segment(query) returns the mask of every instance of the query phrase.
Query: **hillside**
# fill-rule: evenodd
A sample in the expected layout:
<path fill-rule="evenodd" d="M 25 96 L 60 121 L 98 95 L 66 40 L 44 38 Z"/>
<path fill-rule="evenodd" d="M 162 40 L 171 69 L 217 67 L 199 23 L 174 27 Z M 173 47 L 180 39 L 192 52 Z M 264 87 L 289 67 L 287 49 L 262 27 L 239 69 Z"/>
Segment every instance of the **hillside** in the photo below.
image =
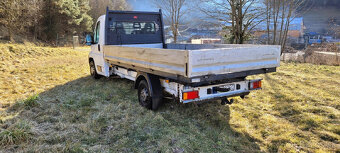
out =
<path fill-rule="evenodd" d="M 1 74 L 0 89 L 0 152 L 16 152 L 20 151 L 45 152 L 181 152 L 309 152 L 335 152 L 340 150 L 340 67 L 292 63 L 283 63 L 276 73 L 254 76 L 250 78 L 264 78 L 263 85 L 264 89 L 253 92 L 245 99 L 235 98 L 234 104 L 230 106 L 221 106 L 218 101 L 199 105 L 189 104 L 185 105 L 172 102 L 168 102 L 156 112 L 151 111 L 139 106 L 136 92 L 133 88 L 133 82 L 117 78 L 103 78 L 99 80 L 93 80 L 89 75 L 87 57 L 88 51 L 76 51 L 70 48 L 59 48 L 39 47 L 28 45 L 0 44 L 0 70 Z"/>

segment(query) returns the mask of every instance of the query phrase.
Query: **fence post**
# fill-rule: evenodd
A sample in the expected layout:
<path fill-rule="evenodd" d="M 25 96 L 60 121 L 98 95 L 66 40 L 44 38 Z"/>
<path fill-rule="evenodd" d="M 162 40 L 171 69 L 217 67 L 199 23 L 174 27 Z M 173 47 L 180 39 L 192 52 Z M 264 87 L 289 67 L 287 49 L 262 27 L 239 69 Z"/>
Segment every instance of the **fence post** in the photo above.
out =
<path fill-rule="evenodd" d="M 73 49 L 76 49 L 76 47 L 79 47 L 79 37 L 77 36 L 73 36 Z"/>

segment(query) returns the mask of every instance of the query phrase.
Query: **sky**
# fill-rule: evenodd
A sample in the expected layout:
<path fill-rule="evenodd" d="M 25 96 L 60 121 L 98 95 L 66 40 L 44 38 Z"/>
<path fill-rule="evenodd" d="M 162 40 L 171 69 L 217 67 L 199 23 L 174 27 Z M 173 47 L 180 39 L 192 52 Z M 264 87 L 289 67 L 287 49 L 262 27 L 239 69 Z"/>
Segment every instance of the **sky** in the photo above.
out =
<path fill-rule="evenodd" d="M 132 5 L 133 10 L 136 11 L 158 11 L 159 9 L 153 5 L 152 5 L 151 1 L 153 0 L 128 0 L 129 4 Z M 340 9 L 340 0 L 311 0 L 318 5 L 339 7 Z"/>
<path fill-rule="evenodd" d="M 135 11 L 158 11 L 159 9 L 150 2 L 152 0 L 128 0 L 129 3 L 132 7 L 134 12 Z"/>

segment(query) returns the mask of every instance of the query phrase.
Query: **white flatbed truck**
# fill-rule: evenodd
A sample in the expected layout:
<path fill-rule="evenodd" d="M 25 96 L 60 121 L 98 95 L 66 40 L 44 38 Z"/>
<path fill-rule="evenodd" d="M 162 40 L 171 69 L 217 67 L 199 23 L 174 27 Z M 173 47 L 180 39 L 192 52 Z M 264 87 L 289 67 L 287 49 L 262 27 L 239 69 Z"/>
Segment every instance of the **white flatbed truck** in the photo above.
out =
<path fill-rule="evenodd" d="M 221 99 L 223 104 L 230 104 L 233 102 L 226 98 L 238 96 L 243 97 L 253 90 L 261 89 L 261 79 L 253 80 L 246 80 L 246 76 L 274 72 L 280 64 L 280 46 L 270 45 L 232 45 L 228 44 L 220 45 L 192 44 L 165 44 L 162 14 L 161 11 L 157 12 L 113 11 L 107 10 L 106 15 L 102 16 L 97 20 L 93 35 L 86 35 L 86 43 L 91 46 L 91 51 L 89 55 L 90 73 L 96 80 L 102 76 L 108 77 L 115 75 L 134 81 L 138 94 L 139 103 L 146 108 L 156 110 L 162 102 L 163 97 L 171 97 L 177 100 L 181 103 L 200 102 L 215 99 Z"/>

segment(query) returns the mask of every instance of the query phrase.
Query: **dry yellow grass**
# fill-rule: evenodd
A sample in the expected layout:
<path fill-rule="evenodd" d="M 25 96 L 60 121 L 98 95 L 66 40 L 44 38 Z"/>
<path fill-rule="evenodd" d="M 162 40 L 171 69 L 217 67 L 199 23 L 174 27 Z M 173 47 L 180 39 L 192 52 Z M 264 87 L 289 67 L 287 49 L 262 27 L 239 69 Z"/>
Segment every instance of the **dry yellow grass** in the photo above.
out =
<path fill-rule="evenodd" d="M 60 48 L 38 47 L 29 44 L 25 45 L 5 44 L 0 44 L 0 60 L 1 58 L 0 67 L 1 76 L 0 77 L 1 82 L 0 87 L 1 98 L 0 100 L 2 105 L 6 105 L 34 94 L 47 90 L 56 86 L 67 82 L 87 75 L 87 56 L 88 52 L 78 52 L 74 51 L 70 48 Z"/>
<path fill-rule="evenodd" d="M 137 101 L 136 91 L 132 88 L 133 82 L 116 78 L 103 78 L 99 80 L 94 80 L 89 77 L 87 59 L 88 51 L 75 51 L 70 48 L 59 48 L 37 47 L 28 45 L 0 44 L 0 70 L 1 74 L 0 79 L 1 106 L 0 119 L 0 152 L 16 152 L 20 151 L 45 152 L 188 152 L 336 152 L 340 150 L 340 67 L 334 66 L 324 66 L 308 64 L 283 63 L 276 73 L 255 76 L 251 78 L 264 78 L 263 90 L 253 92 L 245 99 L 236 98 L 234 104 L 230 106 L 222 106 L 217 102 L 203 104 L 198 107 L 192 104 L 184 105 L 173 103 L 166 103 L 158 112 L 153 112 L 140 107 Z"/>

